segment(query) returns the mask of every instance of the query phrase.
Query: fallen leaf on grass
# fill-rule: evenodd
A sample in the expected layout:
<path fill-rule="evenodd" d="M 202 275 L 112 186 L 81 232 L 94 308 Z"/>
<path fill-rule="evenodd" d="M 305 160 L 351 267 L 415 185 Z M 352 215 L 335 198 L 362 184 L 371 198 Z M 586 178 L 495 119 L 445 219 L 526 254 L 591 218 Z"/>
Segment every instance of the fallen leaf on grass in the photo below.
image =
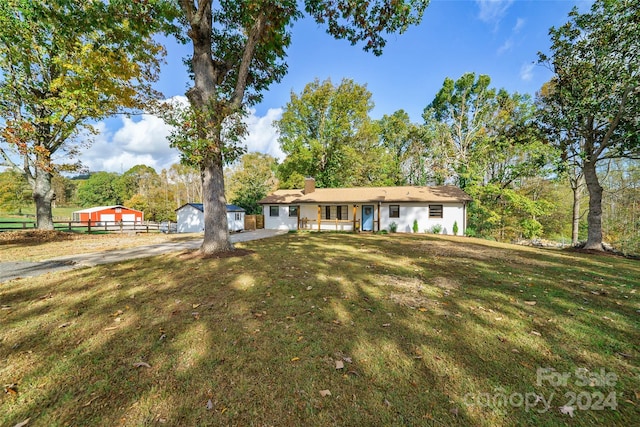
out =
<path fill-rule="evenodd" d="M 536 336 L 541 336 L 541 333 L 536 331 L 531 331 L 531 335 L 532 334 Z"/>
<path fill-rule="evenodd" d="M 65 328 L 71 325 L 71 322 L 66 322 L 58 326 L 58 328 Z"/>
<path fill-rule="evenodd" d="M 332 396 L 331 395 L 331 394 L 330 390 L 320 390 L 319 392 L 322 397 Z"/>
<path fill-rule="evenodd" d="M 300 357 L 294 357 L 290 359 L 291 362 L 295 362 L 300 360 Z"/>
<path fill-rule="evenodd" d="M 103 329 L 106 331 L 115 330 L 119 328 L 116 326 L 110 326 L 112 327 L 107 327 Z"/>
<path fill-rule="evenodd" d="M 425 312 L 429 310 L 428 309 L 424 307 L 420 307 L 417 309 L 421 312 Z"/>
<path fill-rule="evenodd" d="M 574 416 L 574 412 L 575 408 L 571 406 L 565 405 L 560 407 L 559 408 L 561 413 L 566 415 L 567 413 L 572 419 Z"/>
<path fill-rule="evenodd" d="M 5 393 L 10 394 L 17 394 L 18 392 L 18 388 L 17 384 L 13 383 L 11 384 L 6 384 L 4 387 L 4 389 Z"/>
<path fill-rule="evenodd" d="M 24 427 L 28 425 L 30 421 L 30 418 L 27 418 L 27 419 L 21 422 L 17 423 L 14 427 Z"/>
<path fill-rule="evenodd" d="M 531 306 L 535 306 L 537 303 L 537 301 L 524 301 L 525 304 Z"/>
<path fill-rule="evenodd" d="M 335 369 L 338 370 L 343 369 L 344 367 L 344 362 L 341 360 L 336 360 L 335 363 Z"/>
<path fill-rule="evenodd" d="M 152 366 L 145 362 L 136 362 L 132 365 L 137 368 L 143 367 L 150 368 Z"/>
<path fill-rule="evenodd" d="M 392 324 L 388 323 L 384 323 L 386 324 L 382 324 L 382 327 L 388 327 Z"/>
<path fill-rule="evenodd" d="M 210 398 L 207 402 L 206 406 L 207 410 L 212 410 L 213 408 L 213 403 L 211 399 Z"/>
<path fill-rule="evenodd" d="M 350 357 L 345 357 L 347 356 L 343 357 L 343 360 L 348 363 L 352 363 L 352 358 Z"/>
<path fill-rule="evenodd" d="M 195 304 L 192 304 L 192 309 L 194 309 L 198 308 L 201 304 L 199 303 Z"/>
<path fill-rule="evenodd" d="M 83 405 L 83 407 L 87 407 L 91 405 L 91 403 L 99 397 L 100 396 L 95 396 L 92 398 L 87 402 Z"/>

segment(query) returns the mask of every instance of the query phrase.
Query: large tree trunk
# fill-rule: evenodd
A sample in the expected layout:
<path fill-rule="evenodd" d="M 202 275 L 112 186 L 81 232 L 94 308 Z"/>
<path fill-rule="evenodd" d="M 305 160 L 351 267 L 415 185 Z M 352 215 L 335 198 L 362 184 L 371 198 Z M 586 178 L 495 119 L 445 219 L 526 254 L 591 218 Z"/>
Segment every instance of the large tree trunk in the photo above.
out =
<path fill-rule="evenodd" d="M 602 199 L 603 189 L 600 184 L 596 171 L 596 167 L 595 162 L 590 159 L 584 162 L 583 170 L 586 184 L 589 194 L 588 229 L 588 238 L 584 249 L 597 250 L 603 250 L 602 239 Z"/>
<path fill-rule="evenodd" d="M 35 176 L 33 180 L 33 198 L 36 205 L 36 220 L 37 228 L 41 230 L 53 230 L 54 228 L 52 213 L 52 202 L 54 198 L 54 192 L 51 183 L 52 177 L 51 173 L 38 168 L 35 170 Z"/>
<path fill-rule="evenodd" d="M 573 194 L 572 224 L 572 246 L 577 246 L 579 241 L 579 231 L 580 213 L 582 190 L 582 176 L 580 175 L 575 176 L 575 174 L 569 178 Z"/>
<path fill-rule="evenodd" d="M 228 224 L 227 220 L 226 203 L 224 192 L 224 180 L 221 153 L 217 153 L 214 159 L 208 161 L 202 171 L 202 180 L 204 192 L 203 198 L 205 231 L 204 234 L 204 240 L 200 249 L 201 253 L 206 254 L 210 254 L 223 251 L 233 250 L 233 246 L 229 240 Z"/>
<path fill-rule="evenodd" d="M 205 230 L 204 240 L 199 252 L 206 254 L 234 249 L 229 240 L 226 212 L 226 202 L 224 194 L 224 186 L 221 132 L 222 123 L 215 123 L 214 120 L 222 120 L 218 114 L 212 114 L 210 110 L 217 107 L 216 80 L 216 71 L 212 60 L 211 41 L 212 22 L 211 7 L 211 0 L 199 2 L 197 13 L 192 8 L 193 4 L 189 2 L 181 2 L 189 17 L 191 26 L 188 34 L 193 43 L 193 51 L 192 64 L 194 79 L 194 86 L 186 93 L 192 108 L 203 113 L 202 117 L 206 118 L 204 123 L 199 123 L 201 136 L 212 142 L 210 153 L 201 165 L 201 176 L 202 180 Z"/>

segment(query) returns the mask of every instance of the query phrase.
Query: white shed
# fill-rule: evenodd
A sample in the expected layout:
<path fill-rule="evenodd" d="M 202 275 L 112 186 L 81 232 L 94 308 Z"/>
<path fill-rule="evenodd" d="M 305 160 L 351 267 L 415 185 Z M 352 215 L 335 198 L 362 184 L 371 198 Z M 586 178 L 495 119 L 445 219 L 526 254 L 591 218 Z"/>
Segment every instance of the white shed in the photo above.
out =
<path fill-rule="evenodd" d="M 200 232 L 204 231 L 204 211 L 203 204 L 199 203 L 188 203 L 176 209 L 177 219 L 177 233 Z M 227 219 L 229 231 L 235 232 L 244 230 L 245 210 L 235 205 L 228 204 L 226 207 L 227 211 Z"/>

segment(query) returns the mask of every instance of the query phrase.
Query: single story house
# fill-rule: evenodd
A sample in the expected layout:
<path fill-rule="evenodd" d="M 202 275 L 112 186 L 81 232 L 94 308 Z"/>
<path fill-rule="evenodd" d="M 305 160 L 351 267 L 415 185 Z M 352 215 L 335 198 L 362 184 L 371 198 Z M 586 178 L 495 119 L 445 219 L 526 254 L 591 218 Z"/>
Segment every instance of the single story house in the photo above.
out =
<path fill-rule="evenodd" d="M 368 231 L 390 230 L 395 222 L 397 232 L 413 232 L 413 223 L 417 221 L 419 233 L 439 227 L 442 234 L 454 234 L 454 222 L 458 227 L 458 234 L 463 235 L 467 225 L 466 216 L 468 203 L 473 199 L 459 188 L 454 186 L 408 186 L 386 187 L 336 188 L 315 188 L 315 180 L 307 177 L 304 190 L 277 190 L 259 202 L 263 207 L 266 229 L 296 230 L 300 229 L 319 230 Z"/>
<path fill-rule="evenodd" d="M 101 206 L 89 208 L 72 212 L 72 220 L 79 222 L 87 222 L 90 220 L 93 224 L 102 225 L 116 224 L 121 222 L 125 224 L 139 224 L 143 222 L 144 218 L 144 212 L 120 205 L 114 205 L 112 206 Z"/>
<path fill-rule="evenodd" d="M 177 233 L 200 232 L 204 231 L 204 209 L 202 203 L 187 203 L 176 209 L 177 219 Z M 226 204 L 228 228 L 229 231 L 244 231 L 245 210 L 235 205 Z"/>

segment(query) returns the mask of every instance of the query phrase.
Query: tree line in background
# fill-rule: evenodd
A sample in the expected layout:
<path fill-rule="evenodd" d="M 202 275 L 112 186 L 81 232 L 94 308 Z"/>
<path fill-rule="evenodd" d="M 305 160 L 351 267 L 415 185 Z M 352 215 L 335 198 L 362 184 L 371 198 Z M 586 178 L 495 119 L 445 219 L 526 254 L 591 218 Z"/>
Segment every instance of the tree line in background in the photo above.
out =
<path fill-rule="evenodd" d="M 299 95 L 293 92 L 277 125 L 285 158 L 281 164 L 268 156 L 252 153 L 243 156 L 242 139 L 247 131 L 242 119 L 248 108 L 261 100 L 263 91 L 286 73 L 285 50 L 291 41 L 290 26 L 306 11 L 335 37 L 365 43 L 364 49 L 380 54 L 385 43 L 383 34 L 402 31 L 420 21 L 427 1 L 386 2 L 381 0 L 354 5 L 351 1 L 260 2 L 231 2 L 150 0 L 146 2 L 9 1 L 0 8 L 0 68 L 0 113 L 0 154 L 11 171 L 1 178 L 13 182 L 4 195 L 20 206 L 29 184 L 40 228 L 51 227 L 51 203 L 74 198 L 81 204 L 123 203 L 145 210 L 152 219 L 169 219 L 176 206 L 197 194 L 205 206 L 205 238 L 200 251 L 207 253 L 231 249 L 224 212 L 225 199 L 256 212 L 256 201 L 275 188 L 301 187 L 304 176 L 314 176 L 319 187 L 378 185 L 457 185 L 475 198 L 470 208 L 467 234 L 503 240 L 570 236 L 574 243 L 585 233 L 587 249 L 602 249 L 603 236 L 625 250 L 638 247 L 638 159 L 640 155 L 640 3 L 629 0 L 595 0 L 589 13 L 570 12 L 567 24 L 550 30 L 551 52 L 539 54 L 539 62 L 553 71 L 553 77 L 534 97 L 491 87 L 490 76 L 468 73 L 456 79 L 447 78 L 433 100 L 426 105 L 421 123 L 413 123 L 402 109 L 377 121 L 370 118 L 373 98 L 365 87 L 346 78 L 336 85 L 331 80 L 310 82 Z M 182 161 L 195 169 L 157 171 L 138 165 L 121 175 L 98 172 L 76 185 L 60 175 L 78 165 L 54 163 L 54 153 L 71 160 L 93 128 L 88 123 L 120 111 L 138 108 L 159 95 L 150 90 L 163 49 L 151 36 L 163 32 L 193 43 L 193 56 L 186 61 L 195 83 L 187 93 L 189 106 L 164 105 L 158 112 L 175 128 L 169 142 L 182 152 Z M 188 170 L 198 190 L 182 182 Z"/>

